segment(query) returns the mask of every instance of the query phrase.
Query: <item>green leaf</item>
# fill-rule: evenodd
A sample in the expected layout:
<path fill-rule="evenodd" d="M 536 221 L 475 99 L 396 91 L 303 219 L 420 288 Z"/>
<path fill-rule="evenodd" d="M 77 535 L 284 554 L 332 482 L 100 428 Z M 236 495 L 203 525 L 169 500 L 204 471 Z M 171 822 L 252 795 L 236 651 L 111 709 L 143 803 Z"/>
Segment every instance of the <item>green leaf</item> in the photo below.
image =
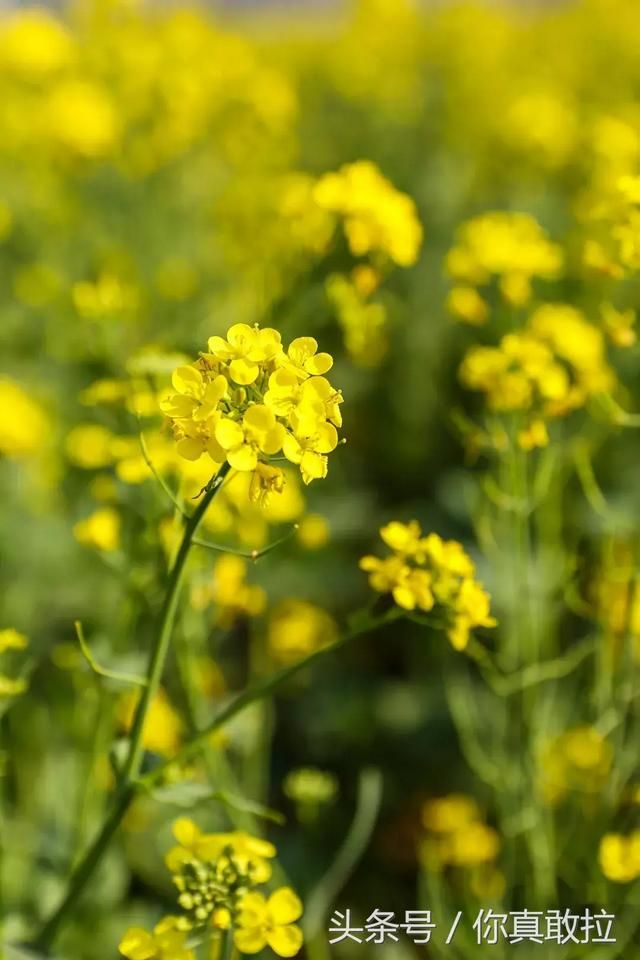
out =
<path fill-rule="evenodd" d="M 228 808 L 252 815 L 282 825 L 285 821 L 284 816 L 280 813 L 248 799 L 222 790 L 212 790 L 210 785 L 193 782 L 185 781 L 180 783 L 172 784 L 156 788 L 152 792 L 152 796 L 159 802 L 173 805 L 185 808 L 189 808 L 205 801 L 215 801 Z"/>

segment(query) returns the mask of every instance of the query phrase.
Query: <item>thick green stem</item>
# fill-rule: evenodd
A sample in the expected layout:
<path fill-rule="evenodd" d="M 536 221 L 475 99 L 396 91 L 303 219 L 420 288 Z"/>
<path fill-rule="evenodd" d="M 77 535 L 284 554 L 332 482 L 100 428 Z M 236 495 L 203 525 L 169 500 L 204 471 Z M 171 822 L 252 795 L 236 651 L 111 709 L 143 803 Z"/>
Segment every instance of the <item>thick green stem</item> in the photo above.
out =
<path fill-rule="evenodd" d="M 145 684 L 136 711 L 130 735 L 130 746 L 117 788 L 112 806 L 96 838 L 71 875 L 64 899 L 37 935 L 34 944 L 40 951 L 47 951 L 53 942 L 62 923 L 70 913 L 101 860 L 128 807 L 135 792 L 134 782 L 138 776 L 143 754 L 144 727 L 149 707 L 158 689 L 170 643 L 180 591 L 187 560 L 194 536 L 205 513 L 220 487 L 229 467 L 225 463 L 208 487 L 193 514 L 185 519 L 184 530 L 180 546 L 171 569 L 159 621 L 159 629 L 150 655 Z"/>

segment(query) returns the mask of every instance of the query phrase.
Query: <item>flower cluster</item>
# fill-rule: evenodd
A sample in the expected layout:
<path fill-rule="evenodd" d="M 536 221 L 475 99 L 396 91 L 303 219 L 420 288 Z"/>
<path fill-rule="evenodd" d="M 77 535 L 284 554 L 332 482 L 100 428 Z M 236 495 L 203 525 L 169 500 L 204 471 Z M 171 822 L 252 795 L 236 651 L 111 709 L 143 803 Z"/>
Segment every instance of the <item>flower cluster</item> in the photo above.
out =
<path fill-rule="evenodd" d="M 173 424 L 178 453 L 187 460 L 197 460 L 206 453 L 216 465 L 227 463 L 236 470 L 251 473 L 250 499 L 256 501 L 282 489 L 283 477 L 281 469 L 271 464 L 269 459 L 281 452 L 287 460 L 299 466 L 305 484 L 327 475 L 327 455 L 338 446 L 337 428 L 342 424 L 340 409 L 342 396 L 325 377 L 333 363 L 331 355 L 319 352 L 315 338 L 303 337 L 293 340 L 285 352 L 277 330 L 236 324 L 229 329 L 226 339 L 216 335 L 210 338 L 207 351 L 192 365 L 178 368 L 172 376 L 173 392 L 161 399 L 161 408 Z"/>
<path fill-rule="evenodd" d="M 485 322 L 489 309 L 476 288 L 488 285 L 493 279 L 497 279 L 500 292 L 507 301 L 515 305 L 525 304 L 530 298 L 532 278 L 553 279 L 560 273 L 563 263 L 561 248 L 550 242 L 538 222 L 526 213 L 497 212 L 486 213 L 468 221 L 459 228 L 456 242 L 447 255 L 447 270 L 457 284 L 449 298 L 449 307 L 459 319 L 477 325 Z"/>
<path fill-rule="evenodd" d="M 467 388 L 484 393 L 490 410 L 500 412 L 524 411 L 528 417 L 528 426 L 518 437 L 519 445 L 525 449 L 547 444 L 545 420 L 563 416 L 585 405 L 590 397 L 610 391 L 615 384 L 615 375 L 607 362 L 604 336 L 600 329 L 589 322 L 578 309 L 564 304 L 547 304 L 535 309 L 523 330 L 504 335 L 497 346 L 474 345 L 467 351 L 460 368 L 460 380 Z"/>
<path fill-rule="evenodd" d="M 344 166 L 340 170 L 321 176 L 314 189 L 313 195 L 318 207 L 343 217 L 345 233 L 349 247 L 353 255 L 359 257 L 376 253 L 387 257 L 399 266 L 407 267 L 416 262 L 422 240 L 422 230 L 413 200 L 399 191 L 383 176 L 375 165 L 368 161 L 358 161 Z"/>
<path fill-rule="evenodd" d="M 433 799 L 425 803 L 422 809 L 422 826 L 426 830 L 420 846 L 420 859 L 426 869 L 437 872 L 447 868 L 460 868 L 473 871 L 471 885 L 481 886 L 483 897 L 490 892 L 498 895 L 505 882 L 494 864 L 501 848 L 500 838 L 495 829 L 486 823 L 476 802 L 472 797 L 462 794 L 451 794 L 446 796 Z"/>
<path fill-rule="evenodd" d="M 364 556 L 360 562 L 360 567 L 369 574 L 370 585 L 378 592 L 391 594 L 396 604 L 406 610 L 430 611 L 436 607 L 443 611 L 447 619 L 447 636 L 456 650 L 463 650 L 467 646 L 471 632 L 475 627 L 495 627 L 496 621 L 490 613 L 490 597 L 476 579 L 474 564 L 458 541 L 445 541 L 434 532 L 424 537 L 417 520 L 406 524 L 393 521 L 380 529 L 381 538 L 392 551 L 391 555 L 383 559 L 373 556 Z"/>
<path fill-rule="evenodd" d="M 541 756 L 541 784 L 542 792 L 547 802 L 552 805 L 557 805 L 572 794 L 595 795 L 605 786 L 612 765 L 613 755 L 611 745 L 595 728 L 588 726 L 580 726 L 564 732 L 546 744 Z"/>
<path fill-rule="evenodd" d="M 167 853 L 166 862 L 178 892 L 178 904 L 183 912 L 178 916 L 165 918 L 151 933 L 141 928 L 130 928 L 120 942 L 120 952 L 130 960 L 194 960 L 195 954 L 188 946 L 188 938 L 195 933 L 200 940 L 213 940 L 227 930 L 239 952 L 252 955 L 269 946 L 279 957 L 293 957 L 299 952 L 303 941 L 302 933 L 296 922 L 302 914 L 302 903 L 289 887 L 276 889 L 268 898 L 255 888 L 269 881 L 272 872 L 270 861 L 276 854 L 276 848 L 267 841 L 242 832 L 205 834 L 191 820 L 185 817 L 175 821 L 173 832 L 178 844 Z"/>

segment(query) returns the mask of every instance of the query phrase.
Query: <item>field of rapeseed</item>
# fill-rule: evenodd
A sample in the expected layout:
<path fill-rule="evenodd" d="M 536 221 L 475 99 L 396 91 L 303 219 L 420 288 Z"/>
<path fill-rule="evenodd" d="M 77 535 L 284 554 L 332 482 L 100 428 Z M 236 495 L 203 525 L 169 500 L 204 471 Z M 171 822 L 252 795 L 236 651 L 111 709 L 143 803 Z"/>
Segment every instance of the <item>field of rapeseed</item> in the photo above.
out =
<path fill-rule="evenodd" d="M 355 0 L 326 10 L 192 7 L 177 1 L 77 0 L 62 10 L 27 5 L 0 14 L 0 946 L 1 960 L 240 960 L 245 956 L 348 960 L 434 958 L 640 958 L 640 351 L 635 317 L 640 295 L 640 23 L 636 0 L 572 0 L 546 5 Z"/>

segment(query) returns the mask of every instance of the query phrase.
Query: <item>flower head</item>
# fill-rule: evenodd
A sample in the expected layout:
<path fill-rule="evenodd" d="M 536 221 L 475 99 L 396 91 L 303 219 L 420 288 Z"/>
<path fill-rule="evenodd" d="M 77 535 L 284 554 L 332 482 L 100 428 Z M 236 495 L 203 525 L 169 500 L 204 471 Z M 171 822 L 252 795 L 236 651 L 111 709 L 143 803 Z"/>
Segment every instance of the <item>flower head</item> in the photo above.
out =
<path fill-rule="evenodd" d="M 119 952 L 129 960 L 195 960 L 195 954 L 186 945 L 187 933 L 177 928 L 177 919 L 173 917 L 166 917 L 159 923 L 155 927 L 151 933 L 140 927 L 131 927 L 125 933 L 119 945 Z"/>
<path fill-rule="evenodd" d="M 342 424 L 340 409 L 342 396 L 325 377 L 334 362 L 328 353 L 319 353 L 317 341 L 311 337 L 298 337 L 285 350 L 275 329 L 236 324 L 229 329 L 226 339 L 216 335 L 209 339 L 208 349 L 195 363 L 177 368 L 172 377 L 172 390 L 159 400 L 161 409 L 172 422 L 179 456 L 196 462 L 205 453 L 216 466 L 226 462 L 237 471 L 252 473 L 251 496 L 255 502 L 264 502 L 268 494 L 281 492 L 285 476 L 268 461 L 281 451 L 290 462 L 299 466 L 305 484 L 327 475 L 327 455 L 338 446 L 337 428 Z"/>
<path fill-rule="evenodd" d="M 279 957 L 293 957 L 300 951 L 303 941 L 302 932 L 295 922 L 301 917 L 303 910 L 301 901 L 289 887 L 277 889 L 268 899 L 263 895 L 254 891 L 248 894 L 241 901 L 234 938 L 235 945 L 243 954 L 257 954 L 268 945 Z"/>
<path fill-rule="evenodd" d="M 473 628 L 495 626 L 496 621 L 490 613 L 490 597 L 475 577 L 474 564 L 457 541 L 444 541 L 435 533 L 424 537 L 417 521 L 404 524 L 393 520 L 380 530 L 381 537 L 393 552 L 384 558 L 368 555 L 361 559 L 359 567 L 368 573 L 371 587 L 378 592 L 391 594 L 396 604 L 406 610 L 421 610 L 427 612 L 438 606 L 445 612 L 448 620 L 447 634 L 452 645 L 459 650 L 465 649 Z"/>

